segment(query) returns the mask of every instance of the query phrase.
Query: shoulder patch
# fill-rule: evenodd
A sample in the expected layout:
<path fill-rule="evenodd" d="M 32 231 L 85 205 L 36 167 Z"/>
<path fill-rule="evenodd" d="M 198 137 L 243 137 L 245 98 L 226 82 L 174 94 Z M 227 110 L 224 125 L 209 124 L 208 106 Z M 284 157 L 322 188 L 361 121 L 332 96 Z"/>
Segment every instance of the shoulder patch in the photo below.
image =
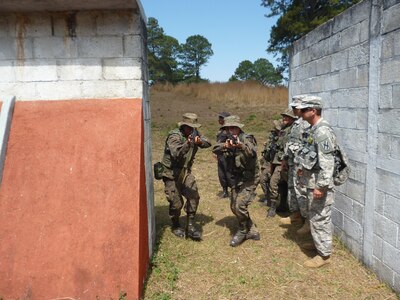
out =
<path fill-rule="evenodd" d="M 335 148 L 331 140 L 327 136 L 325 137 L 327 138 L 323 139 L 318 138 L 318 142 L 317 140 L 318 146 L 323 153 L 329 153 L 334 151 L 335 149 Z"/>

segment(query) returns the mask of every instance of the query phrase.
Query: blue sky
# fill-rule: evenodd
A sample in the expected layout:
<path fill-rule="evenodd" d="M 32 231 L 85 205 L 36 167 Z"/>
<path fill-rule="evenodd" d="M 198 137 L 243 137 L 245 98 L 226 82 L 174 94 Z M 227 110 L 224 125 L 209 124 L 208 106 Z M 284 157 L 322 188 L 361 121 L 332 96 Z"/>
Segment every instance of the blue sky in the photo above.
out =
<path fill-rule="evenodd" d="M 211 43 L 214 54 L 210 59 L 207 65 L 200 70 L 201 76 L 210 80 L 223 82 L 229 79 L 241 61 L 246 60 L 254 61 L 259 58 L 267 58 L 276 68 L 277 64 L 273 55 L 266 52 L 271 28 L 276 22 L 276 18 L 266 18 L 265 14 L 269 11 L 264 7 L 260 6 L 261 0 L 164 0 L 141 0 L 147 18 L 152 17 L 157 19 L 165 34 L 176 38 L 180 43 L 184 43 L 189 36 L 199 34 L 205 37 Z"/>

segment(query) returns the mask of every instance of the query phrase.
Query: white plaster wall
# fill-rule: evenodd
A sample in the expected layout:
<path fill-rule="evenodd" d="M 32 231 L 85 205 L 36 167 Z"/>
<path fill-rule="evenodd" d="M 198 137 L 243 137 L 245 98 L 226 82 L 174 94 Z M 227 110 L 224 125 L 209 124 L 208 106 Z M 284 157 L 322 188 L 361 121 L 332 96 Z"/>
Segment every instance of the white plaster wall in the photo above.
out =
<path fill-rule="evenodd" d="M 290 64 L 289 96 L 308 93 L 322 96 L 325 108 L 323 115 L 333 126 L 340 142 L 350 157 L 352 168 L 352 173 L 347 183 L 337 188 L 333 213 L 333 221 L 336 233 L 347 245 L 355 255 L 361 259 L 395 290 L 400 293 L 400 125 L 400 5 L 399 1 L 364 0 L 308 34 L 294 43 Z"/>

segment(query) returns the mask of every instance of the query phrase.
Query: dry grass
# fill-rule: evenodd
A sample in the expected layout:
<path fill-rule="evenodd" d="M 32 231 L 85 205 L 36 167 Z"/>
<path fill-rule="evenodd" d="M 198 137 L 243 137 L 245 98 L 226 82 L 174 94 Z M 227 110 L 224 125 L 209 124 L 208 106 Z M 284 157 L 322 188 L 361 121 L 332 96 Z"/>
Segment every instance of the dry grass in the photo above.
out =
<path fill-rule="evenodd" d="M 157 246 L 145 290 L 145 299 L 327 299 L 400 299 L 387 286 L 379 282 L 374 274 L 362 266 L 339 241 L 334 242 L 333 265 L 316 270 L 305 269 L 302 264 L 313 252 L 303 252 L 298 245 L 299 240 L 294 233 L 297 227 L 283 228 L 278 226 L 278 218 L 270 219 L 265 218 L 266 209 L 258 204 L 256 200 L 250 207 L 250 212 L 261 233 L 261 241 L 248 241 L 235 249 L 228 246 L 229 241 L 236 228 L 236 220 L 231 213 L 228 200 L 219 198 L 220 188 L 218 183 L 216 162 L 209 149 L 198 151 L 193 171 L 197 179 L 201 198 L 197 217 L 197 221 L 203 232 L 203 241 L 199 242 L 177 238 L 170 232 L 168 214 L 168 204 L 164 195 L 162 182 L 155 181 L 155 206 L 157 237 Z M 252 106 L 204 97 L 200 100 L 182 92 L 154 89 L 151 95 L 152 111 L 154 124 L 152 133 L 154 161 L 161 159 L 164 140 L 168 129 L 174 127 L 184 111 L 192 111 L 198 113 L 203 130 L 213 142 L 217 128 L 217 117 L 214 111 L 227 110 L 239 114 L 245 122 L 245 131 L 255 133 L 260 143 L 265 141 L 267 128 L 273 117 L 286 107 L 286 100 L 266 106 L 261 103 Z M 258 188 L 258 197 L 263 192 Z M 200 88 L 207 90 L 206 85 Z M 221 99 L 225 98 L 220 91 Z M 265 114 L 260 113 L 265 108 Z"/>

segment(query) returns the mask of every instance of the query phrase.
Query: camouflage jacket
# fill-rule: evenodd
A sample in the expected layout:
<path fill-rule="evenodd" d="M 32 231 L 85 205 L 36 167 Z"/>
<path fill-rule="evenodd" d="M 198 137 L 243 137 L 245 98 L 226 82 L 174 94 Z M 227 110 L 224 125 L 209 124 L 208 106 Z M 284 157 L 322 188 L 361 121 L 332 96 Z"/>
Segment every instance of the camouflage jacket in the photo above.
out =
<path fill-rule="evenodd" d="M 286 142 L 287 143 L 290 131 L 291 131 L 292 125 L 291 125 L 284 128 L 279 132 L 279 136 L 277 141 L 276 144 L 276 152 L 274 158 L 272 162 L 274 164 L 280 165 L 282 160 L 283 160 L 284 154 L 284 150 Z"/>
<path fill-rule="evenodd" d="M 250 182 L 256 185 L 259 181 L 259 166 L 257 156 L 257 143 L 255 139 L 252 135 L 248 135 L 243 132 L 242 131 L 238 138 L 244 144 L 244 148 L 242 149 L 237 148 L 233 149 L 228 149 L 224 148 L 224 143 L 218 142 L 213 148 L 213 153 L 217 155 L 222 155 L 226 158 L 227 164 L 227 170 L 230 175 L 230 178 L 228 178 L 228 183 L 230 187 L 237 187 L 241 185 L 245 182 Z"/>
<path fill-rule="evenodd" d="M 308 188 L 313 188 L 324 189 L 333 187 L 333 174 L 335 165 L 334 158 L 334 153 L 337 146 L 336 137 L 331 127 L 328 122 L 321 118 L 318 123 L 306 130 L 301 148 L 297 153 L 297 155 L 294 160 L 296 167 L 302 170 L 302 174 L 306 179 Z"/>
<path fill-rule="evenodd" d="M 302 118 L 298 118 L 300 119 L 295 120 L 293 124 L 289 133 L 287 142 L 285 145 L 284 151 L 283 158 L 284 159 L 289 161 L 289 165 L 293 165 L 293 160 L 297 152 L 300 148 L 302 143 L 303 134 L 308 127 L 309 127 L 309 123 L 302 119 Z"/>
<path fill-rule="evenodd" d="M 163 176 L 172 179 L 177 179 L 185 165 L 185 164 L 188 159 L 187 167 L 187 171 L 191 173 L 191 168 L 193 164 L 195 157 L 198 148 L 207 148 L 211 146 L 209 142 L 205 137 L 200 135 L 203 142 L 203 145 L 197 145 L 193 143 L 187 143 L 187 139 L 178 128 L 177 128 L 169 132 L 168 136 L 165 143 L 164 153 L 162 163 L 165 167 Z"/>

